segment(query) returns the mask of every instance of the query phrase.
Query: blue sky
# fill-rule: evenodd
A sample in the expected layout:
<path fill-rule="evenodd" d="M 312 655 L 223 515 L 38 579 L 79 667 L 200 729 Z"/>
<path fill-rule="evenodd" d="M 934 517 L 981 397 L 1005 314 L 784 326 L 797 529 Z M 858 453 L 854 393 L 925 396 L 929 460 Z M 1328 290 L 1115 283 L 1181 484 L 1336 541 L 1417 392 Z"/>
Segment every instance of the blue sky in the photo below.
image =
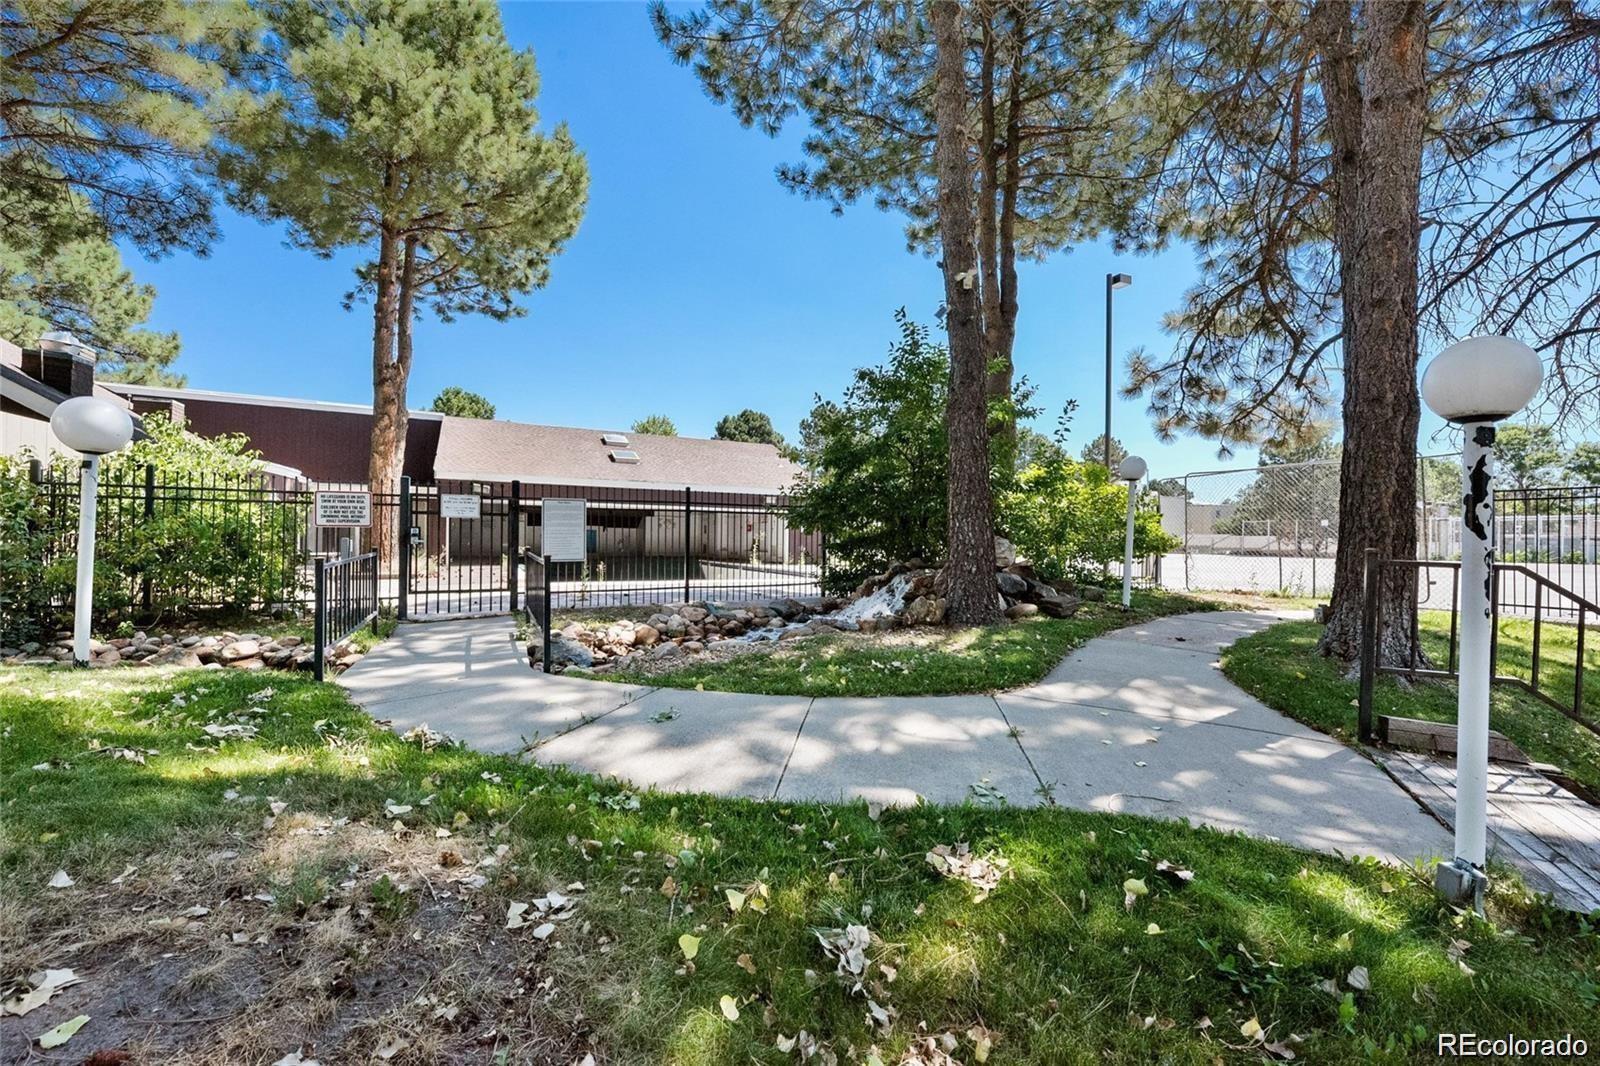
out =
<path fill-rule="evenodd" d="M 545 288 L 523 299 L 528 316 L 505 323 L 466 317 L 448 325 L 426 318 L 418 327 L 409 402 L 422 408 L 447 384 L 488 395 L 503 419 L 620 429 L 648 413 L 667 413 L 684 435 L 709 436 L 718 417 L 748 406 L 764 411 L 791 437 L 817 394 L 838 396 L 855 367 L 881 361 L 896 332 L 891 313 L 900 306 L 930 323 L 943 287 L 932 259 L 906 252 L 901 218 L 864 205 L 838 216 L 779 187 L 773 167 L 798 158 L 799 125 L 776 140 L 740 127 L 655 40 L 642 4 L 526 3 L 505 7 L 506 30 L 515 45 L 534 48 L 542 78 L 541 117 L 547 125 L 566 120 L 589 160 L 592 182 L 588 213 Z M 180 254 L 151 264 L 125 251 L 137 275 L 159 289 L 152 326 L 180 331 L 185 344 L 178 365 L 192 387 L 370 403 L 370 309 L 339 307 L 359 255 L 345 254 L 328 261 L 285 246 L 284 230 L 223 211 L 221 240 L 206 260 Z M 1098 433 L 1103 419 L 1103 274 L 1114 269 L 1134 274 L 1134 285 L 1116 294 L 1117 356 L 1140 344 L 1159 350 L 1170 344 L 1157 325 L 1193 277 L 1192 257 L 1183 249 L 1155 258 L 1117 257 L 1105 246 L 1088 246 L 1021 269 L 1017 367 L 1040 387 L 1039 400 L 1050 412 L 1077 397 L 1074 451 Z M 1113 432 L 1162 475 L 1250 463 L 1250 451 L 1219 464 L 1212 443 L 1192 438 L 1157 444 L 1142 402 L 1116 400 Z"/>

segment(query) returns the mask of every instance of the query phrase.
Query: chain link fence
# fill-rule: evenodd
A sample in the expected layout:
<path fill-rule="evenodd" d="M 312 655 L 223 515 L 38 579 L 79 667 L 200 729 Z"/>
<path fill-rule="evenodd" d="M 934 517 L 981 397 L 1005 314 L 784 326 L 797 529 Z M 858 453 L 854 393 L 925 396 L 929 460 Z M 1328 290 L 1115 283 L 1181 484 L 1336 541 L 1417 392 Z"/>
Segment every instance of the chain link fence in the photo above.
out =
<path fill-rule="evenodd" d="M 1227 470 L 1199 471 L 1158 481 L 1163 529 L 1182 543 L 1180 548 L 1160 560 L 1160 583 L 1171 590 L 1238 591 L 1313 597 L 1327 596 L 1332 590 L 1338 542 L 1340 463 L 1332 459 Z M 1530 551 L 1529 537 L 1550 539 L 1549 529 L 1559 529 L 1562 573 L 1550 578 L 1569 583 L 1576 569 L 1589 578 L 1583 560 L 1592 565 L 1600 545 L 1600 522 L 1569 511 L 1593 509 L 1594 489 L 1565 489 L 1540 496 L 1538 522 L 1521 517 L 1529 508 L 1522 497 L 1537 490 L 1496 492 L 1502 519 L 1498 533 L 1502 558 L 1524 559 Z M 1452 455 L 1418 457 L 1418 559 L 1453 560 L 1460 558 L 1459 458 Z"/>

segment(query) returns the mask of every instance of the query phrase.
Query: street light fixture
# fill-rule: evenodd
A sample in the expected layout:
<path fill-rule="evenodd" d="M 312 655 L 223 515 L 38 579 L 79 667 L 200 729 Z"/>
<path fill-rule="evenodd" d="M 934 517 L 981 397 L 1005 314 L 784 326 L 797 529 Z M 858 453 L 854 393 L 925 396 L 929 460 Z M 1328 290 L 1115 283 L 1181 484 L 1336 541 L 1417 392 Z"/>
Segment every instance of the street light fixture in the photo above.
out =
<path fill-rule="evenodd" d="M 1105 386 L 1104 466 L 1111 472 L 1113 353 L 1113 307 L 1112 294 L 1115 290 L 1125 288 L 1133 284 L 1131 275 L 1124 273 L 1107 273 L 1106 279 Z"/>
<path fill-rule="evenodd" d="M 1487 777 L 1493 607 L 1494 522 L 1493 489 L 1495 423 L 1517 412 L 1536 396 L 1542 382 L 1542 364 L 1536 351 L 1509 337 L 1481 336 L 1460 341 L 1439 354 L 1426 368 L 1421 387 L 1422 398 L 1433 413 L 1462 427 L 1462 547 L 1460 573 L 1460 667 L 1458 691 L 1455 857 L 1436 869 L 1436 891 L 1456 904 L 1471 902 L 1480 912 L 1485 888 Z"/>
<path fill-rule="evenodd" d="M 1137 485 L 1147 472 L 1147 463 L 1139 456 L 1129 455 L 1120 463 L 1116 475 L 1127 483 L 1127 507 L 1122 592 L 1121 604 L 1125 610 L 1131 606 L 1131 589 Z"/>
<path fill-rule="evenodd" d="M 64 445 L 84 455 L 80 487 L 80 515 L 77 558 L 73 651 L 74 665 L 87 666 L 90 655 L 90 625 L 93 589 L 97 491 L 100 457 L 125 447 L 131 439 L 133 430 L 132 420 L 127 411 L 110 401 L 94 396 L 78 396 L 64 401 L 57 406 L 50 420 L 52 432 Z"/>

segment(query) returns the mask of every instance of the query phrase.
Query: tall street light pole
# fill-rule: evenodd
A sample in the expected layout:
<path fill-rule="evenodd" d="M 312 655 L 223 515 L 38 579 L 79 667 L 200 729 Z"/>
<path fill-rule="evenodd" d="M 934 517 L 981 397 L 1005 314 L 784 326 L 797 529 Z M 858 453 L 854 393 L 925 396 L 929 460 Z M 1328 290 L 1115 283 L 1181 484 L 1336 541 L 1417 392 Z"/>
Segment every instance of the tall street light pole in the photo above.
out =
<path fill-rule="evenodd" d="M 1505 336 L 1472 337 L 1449 347 L 1431 362 L 1424 374 L 1420 392 L 1432 412 L 1461 427 L 1464 436 L 1462 452 L 1462 545 L 1460 575 L 1460 653 L 1454 859 L 1436 868 L 1436 891 L 1454 904 L 1472 904 L 1480 913 L 1487 881 L 1485 870 L 1490 685 L 1492 678 L 1494 551 L 1494 510 L 1493 489 L 1495 424 L 1524 407 L 1537 393 L 1543 378 L 1539 355 L 1527 345 Z"/>
<path fill-rule="evenodd" d="M 1111 459 L 1112 454 L 1113 335 L 1113 303 L 1112 294 L 1115 290 L 1127 287 L 1132 283 L 1131 275 L 1124 273 L 1107 273 L 1106 279 L 1105 368 L 1105 395 L 1104 464 L 1109 474 L 1113 471 Z"/>

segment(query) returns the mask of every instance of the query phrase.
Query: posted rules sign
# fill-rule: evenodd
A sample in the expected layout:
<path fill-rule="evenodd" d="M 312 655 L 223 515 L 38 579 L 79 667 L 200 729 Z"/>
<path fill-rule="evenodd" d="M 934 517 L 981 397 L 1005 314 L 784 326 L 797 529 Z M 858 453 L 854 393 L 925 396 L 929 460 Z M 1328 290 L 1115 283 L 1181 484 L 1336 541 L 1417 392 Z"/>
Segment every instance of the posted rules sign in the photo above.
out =
<path fill-rule="evenodd" d="M 315 524 L 319 526 L 354 527 L 371 527 L 371 493 L 363 491 L 317 491 L 315 495 Z"/>
<path fill-rule="evenodd" d="M 542 500 L 542 551 L 554 562 L 584 562 L 586 558 L 586 501 L 582 499 L 546 498 Z"/>

